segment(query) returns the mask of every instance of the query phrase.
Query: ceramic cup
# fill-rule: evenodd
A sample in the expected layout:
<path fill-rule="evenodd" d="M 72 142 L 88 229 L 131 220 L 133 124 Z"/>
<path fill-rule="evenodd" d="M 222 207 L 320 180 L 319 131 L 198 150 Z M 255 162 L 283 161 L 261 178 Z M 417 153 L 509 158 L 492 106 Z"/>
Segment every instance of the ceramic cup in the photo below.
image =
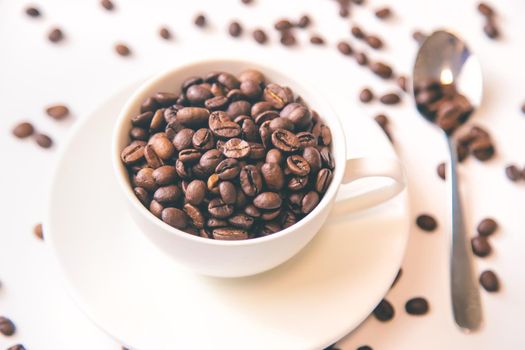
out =
<path fill-rule="evenodd" d="M 315 89 L 297 82 L 295 78 L 260 64 L 245 61 L 216 59 L 197 62 L 172 68 L 154 77 L 143 84 L 129 99 L 121 111 L 114 130 L 112 150 L 113 167 L 120 187 L 125 197 L 132 218 L 136 221 L 142 232 L 152 243 L 179 263 L 200 274 L 219 277 L 242 277 L 264 272 L 281 264 L 297 254 L 319 231 L 331 212 L 344 213 L 373 206 L 388 200 L 400 192 L 405 186 L 404 171 L 396 159 L 367 158 L 347 159 L 344 133 L 342 125 L 331 108 Z M 314 210 L 294 225 L 272 235 L 253 239 L 234 241 L 225 241 L 209 239 L 191 235 L 168 225 L 156 217 L 145 208 L 134 195 L 127 170 L 121 161 L 120 154 L 129 141 L 130 118 L 139 113 L 141 103 L 148 97 L 160 91 L 172 92 L 180 87 L 183 80 L 191 76 L 202 76 L 211 71 L 224 71 L 237 74 L 247 69 L 257 69 L 264 73 L 268 81 L 291 87 L 294 92 L 302 97 L 312 109 L 316 110 L 327 125 L 331 128 L 333 142 L 332 147 L 335 164 L 332 183 L 320 202 Z M 336 196 L 341 187 L 357 179 L 377 176 L 391 178 L 390 182 L 383 186 L 372 188 L 338 199 L 335 208 Z"/>

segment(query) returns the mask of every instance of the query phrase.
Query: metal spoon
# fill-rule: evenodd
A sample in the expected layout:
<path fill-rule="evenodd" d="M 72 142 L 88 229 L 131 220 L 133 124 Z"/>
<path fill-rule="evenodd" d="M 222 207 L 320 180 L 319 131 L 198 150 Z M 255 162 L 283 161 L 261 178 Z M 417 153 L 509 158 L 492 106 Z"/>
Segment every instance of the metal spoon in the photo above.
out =
<path fill-rule="evenodd" d="M 457 325 L 465 331 L 473 331 L 481 327 L 482 315 L 479 287 L 472 262 L 472 255 L 469 238 L 465 229 L 456 173 L 457 160 L 455 140 L 451 136 L 443 132 L 448 144 L 450 159 L 446 179 L 449 187 L 452 230 L 451 265 L 451 295 L 454 318 Z M 447 31 L 440 30 L 433 33 L 422 44 L 417 55 L 413 70 L 413 88 L 431 78 L 444 84 L 455 84 L 459 92 L 467 97 L 474 108 L 479 106 L 482 96 L 482 76 L 479 62 L 462 40 L 455 35 Z"/>

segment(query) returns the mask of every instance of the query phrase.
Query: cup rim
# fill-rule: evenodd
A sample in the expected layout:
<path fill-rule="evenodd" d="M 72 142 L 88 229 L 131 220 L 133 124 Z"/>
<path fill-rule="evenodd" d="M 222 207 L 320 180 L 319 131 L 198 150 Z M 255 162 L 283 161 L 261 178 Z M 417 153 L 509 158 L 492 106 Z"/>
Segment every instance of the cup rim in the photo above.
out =
<path fill-rule="evenodd" d="M 181 63 L 164 70 L 143 82 L 128 99 L 120 111 L 115 124 L 112 136 L 112 156 L 113 169 L 120 188 L 124 193 L 129 203 L 146 219 L 162 230 L 191 241 L 199 243 L 217 246 L 250 246 L 278 239 L 291 234 L 315 219 L 321 212 L 335 197 L 341 184 L 346 165 L 346 140 L 341 121 L 322 93 L 311 88 L 311 85 L 290 77 L 289 75 L 252 58 L 248 60 L 225 58 L 193 60 L 185 63 Z M 216 240 L 193 235 L 178 229 L 169 225 L 151 213 L 137 198 L 129 181 L 129 174 L 121 160 L 121 139 L 129 134 L 121 130 L 131 127 L 130 120 L 131 115 L 138 113 L 135 109 L 137 103 L 141 103 L 145 97 L 146 92 L 152 89 L 166 78 L 194 68 L 222 64 L 236 64 L 250 66 L 263 72 L 270 72 L 272 76 L 279 76 L 286 80 L 286 85 L 292 86 L 292 91 L 299 87 L 310 95 L 315 95 L 316 109 L 323 120 L 328 121 L 334 139 L 338 139 L 340 149 L 335 150 L 335 144 L 332 144 L 332 150 L 335 159 L 336 165 L 332 182 L 316 207 L 304 217 L 294 224 L 273 234 L 265 236 L 241 240 Z"/>

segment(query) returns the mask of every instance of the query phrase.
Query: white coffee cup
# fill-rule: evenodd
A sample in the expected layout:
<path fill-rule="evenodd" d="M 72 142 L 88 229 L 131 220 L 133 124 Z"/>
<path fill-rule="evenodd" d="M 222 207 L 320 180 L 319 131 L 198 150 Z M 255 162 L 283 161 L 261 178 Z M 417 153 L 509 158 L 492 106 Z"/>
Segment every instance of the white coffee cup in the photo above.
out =
<path fill-rule="evenodd" d="M 113 136 L 113 164 L 117 180 L 125 196 L 131 216 L 139 226 L 142 232 L 155 246 L 181 264 L 198 273 L 218 277 L 240 277 L 260 273 L 278 266 L 298 253 L 319 231 L 331 212 L 342 213 L 370 207 L 386 201 L 400 192 L 405 186 L 404 172 L 398 161 L 394 159 L 363 158 L 347 159 L 343 127 L 334 112 L 317 91 L 272 68 L 246 61 L 217 59 L 197 62 L 173 68 L 162 73 L 145 82 L 129 99 L 121 111 L 116 124 Z M 316 110 L 332 132 L 332 147 L 335 164 L 332 183 L 315 209 L 294 225 L 272 235 L 253 239 L 233 241 L 213 240 L 192 235 L 170 226 L 156 217 L 143 206 L 134 194 L 127 170 L 121 160 L 121 152 L 129 142 L 130 118 L 139 113 L 141 103 L 148 97 L 160 91 L 176 92 L 187 77 L 194 76 L 202 76 L 212 71 L 224 71 L 237 74 L 247 69 L 257 69 L 264 73 L 268 81 L 291 87 L 294 92 L 302 97 L 312 109 Z M 389 178 L 393 180 L 386 185 L 340 199 L 334 208 L 339 188 L 357 179 L 377 176 Z"/>

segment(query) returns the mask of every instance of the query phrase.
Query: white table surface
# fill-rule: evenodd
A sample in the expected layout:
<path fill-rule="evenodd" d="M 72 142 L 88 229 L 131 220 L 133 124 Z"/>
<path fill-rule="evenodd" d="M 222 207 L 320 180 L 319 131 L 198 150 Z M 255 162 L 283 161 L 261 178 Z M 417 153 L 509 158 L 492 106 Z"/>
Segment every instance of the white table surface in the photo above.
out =
<path fill-rule="evenodd" d="M 410 186 L 412 217 L 426 211 L 439 218 L 440 227 L 434 233 L 424 234 L 413 225 L 400 281 L 387 296 L 397 310 L 391 322 L 381 323 L 371 317 L 337 345 L 344 350 L 367 344 L 376 349 L 525 349 L 522 318 L 525 313 L 525 281 L 523 248 L 525 244 L 523 205 L 525 198 L 525 183 L 513 184 L 506 179 L 503 168 L 510 162 L 525 166 L 525 117 L 519 110 L 525 99 L 525 20 L 525 1 L 495 2 L 503 38 L 498 41 L 488 40 L 482 33 L 482 18 L 475 9 L 476 1 L 408 1 L 368 0 L 365 7 L 354 6 L 350 19 L 339 19 L 335 2 L 327 0 L 257 1 L 251 6 L 243 6 L 239 0 L 210 1 L 118 1 L 116 11 L 104 11 L 96 1 L 39 0 L 43 18 L 33 19 L 23 15 L 24 1 L 0 1 L 0 151 L 3 166 L 0 172 L 0 282 L 0 315 L 10 316 L 18 326 L 17 335 L 8 338 L 0 335 L 0 350 L 20 341 L 29 349 L 118 349 L 119 345 L 89 321 L 75 305 L 64 290 L 50 252 L 32 233 L 32 226 L 41 220 L 46 206 L 46 192 L 57 156 L 57 150 L 75 123 L 107 97 L 131 83 L 172 65 L 196 57 L 228 56 L 268 60 L 282 69 L 304 76 L 316 84 L 335 106 L 341 118 L 363 115 L 371 117 L 383 110 L 389 115 L 398 153 L 406 165 Z M 334 47 L 338 39 L 349 38 L 349 22 L 356 23 L 386 39 L 387 47 L 380 52 L 371 52 L 370 56 L 392 62 L 399 73 L 409 72 L 416 49 L 410 33 L 416 28 L 429 31 L 439 27 L 452 28 L 463 35 L 480 58 L 483 67 L 485 100 L 471 122 L 488 126 L 497 148 L 497 156 L 485 164 L 469 158 L 460 167 L 466 221 L 472 234 L 478 221 L 487 215 L 496 218 L 502 228 L 490 239 L 495 252 L 490 257 L 476 260 L 477 269 L 494 269 L 501 278 L 502 290 L 495 294 L 482 293 L 485 327 L 475 334 L 466 335 L 455 329 L 450 308 L 448 273 L 448 233 L 446 229 L 446 187 L 435 171 L 436 165 L 447 157 L 445 143 L 438 131 L 419 118 L 406 96 L 402 105 L 388 108 L 375 103 L 366 107 L 357 102 L 358 91 L 366 85 L 378 93 L 397 89 L 392 83 L 386 84 L 338 53 Z M 239 18 L 245 29 L 261 26 L 269 29 L 274 21 L 281 16 L 298 16 L 304 12 L 310 14 L 314 21 L 311 31 L 319 32 L 329 41 L 325 49 L 307 44 L 307 33 L 300 34 L 301 46 L 293 49 L 282 48 L 271 30 L 271 43 L 263 48 L 255 44 L 247 32 L 240 40 L 225 35 L 230 19 Z M 33 142 L 16 140 L 10 135 L 13 125 L 23 119 L 31 120 L 38 129 L 50 134 L 57 143 L 52 150 L 41 150 Z M 431 304 L 430 314 L 421 317 L 409 316 L 404 311 L 404 302 L 414 296 L 425 296 Z M 57 102 L 67 103 L 74 114 L 69 120 L 57 122 L 44 115 L 44 106 Z M 376 19 L 371 10 L 389 2 L 396 14 L 385 23 Z M 47 33 L 54 24 L 63 28 L 67 39 L 58 45 L 51 45 L 46 38 Z M 206 12 L 211 25 L 204 31 L 195 29 L 191 20 L 198 11 Z M 120 40 L 128 43 L 133 51 L 132 57 L 122 58 L 113 53 L 113 44 Z M 158 29 L 163 23 L 172 29 L 175 39 L 167 43 L 158 37 Z M 362 44 L 350 38 L 355 47 L 366 49 Z"/>

